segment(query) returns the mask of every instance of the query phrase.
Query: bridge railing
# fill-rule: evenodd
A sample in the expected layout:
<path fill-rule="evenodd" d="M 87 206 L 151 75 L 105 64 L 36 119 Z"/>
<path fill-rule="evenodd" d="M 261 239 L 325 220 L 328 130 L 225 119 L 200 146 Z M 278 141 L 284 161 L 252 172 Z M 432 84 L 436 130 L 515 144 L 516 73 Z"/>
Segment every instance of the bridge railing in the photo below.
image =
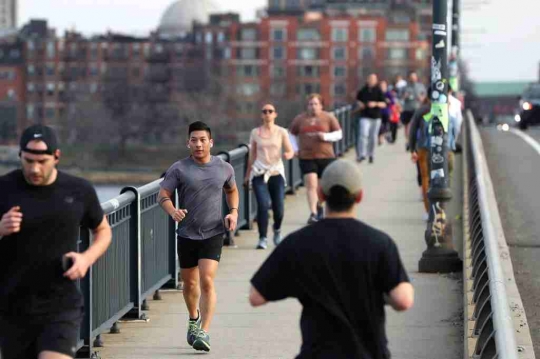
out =
<path fill-rule="evenodd" d="M 515 281 L 508 249 L 504 235 L 492 183 L 490 177 L 481 138 L 470 110 L 466 116 L 464 136 L 465 163 L 464 168 L 464 222 L 465 244 L 464 250 L 465 316 L 465 358 L 492 359 L 534 358 L 534 353 L 523 307 Z M 526 347 L 528 352 L 525 356 L 517 353 L 525 351 Z M 469 344 L 475 349 L 469 353 Z M 520 333 L 516 342 L 516 333 Z"/>
<path fill-rule="evenodd" d="M 159 289 L 166 285 L 174 288 L 178 287 L 178 272 L 176 232 L 176 223 L 160 208 L 157 199 L 162 179 L 158 179 L 141 187 L 127 187 L 121 190 L 121 195 L 101 204 L 112 228 L 113 236 L 112 244 L 105 254 L 97 261 L 79 285 L 85 299 L 85 315 L 80 332 L 79 357 L 93 357 L 93 347 L 103 345 L 100 335 L 108 331 L 115 332 L 119 330 L 118 321 L 123 318 L 146 319 L 144 311 L 149 309 L 145 299 L 153 293 L 156 300 L 160 298 Z M 241 186 L 245 174 L 249 152 L 249 145 L 243 144 L 236 148 L 217 155 L 233 166 L 240 196 L 238 229 L 250 229 L 256 216 L 256 201 L 252 191 Z M 343 139 L 333 144 L 337 156 L 343 155 L 355 142 L 352 106 L 346 106 L 333 111 L 343 130 Z M 302 183 L 301 175 L 297 157 L 285 162 L 287 181 L 286 193 L 294 193 Z M 78 241 L 79 251 L 84 251 L 92 242 L 91 233 L 86 230 L 82 230 Z M 223 207 L 224 215 L 229 212 L 223 195 Z M 231 244 L 231 234 L 225 240 L 225 244 Z"/>

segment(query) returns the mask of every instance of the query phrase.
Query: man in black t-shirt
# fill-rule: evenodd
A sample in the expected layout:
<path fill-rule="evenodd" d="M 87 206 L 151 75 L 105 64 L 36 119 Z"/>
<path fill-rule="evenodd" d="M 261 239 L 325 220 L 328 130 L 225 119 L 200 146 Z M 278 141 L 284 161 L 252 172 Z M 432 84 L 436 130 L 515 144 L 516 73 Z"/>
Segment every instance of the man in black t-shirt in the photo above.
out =
<path fill-rule="evenodd" d="M 20 145 L 21 168 L 0 177 L 0 358 L 5 359 L 64 359 L 73 358 L 76 354 L 79 330 L 83 315 L 83 299 L 74 281 L 85 276 L 89 268 L 106 250 L 111 242 L 111 229 L 105 217 L 93 186 L 85 180 L 67 174 L 55 169 L 61 155 L 54 132 L 49 126 L 35 125 L 26 129 L 22 135 Z M 80 225 L 93 231 L 92 245 L 82 254 L 76 251 Z"/>
<path fill-rule="evenodd" d="M 353 162 L 338 159 L 326 168 L 322 176 L 319 189 L 319 197 L 326 202 L 328 215 L 325 219 L 291 234 L 272 253 L 251 280 L 250 304 L 256 306 L 290 297 L 297 298 L 303 306 L 301 325 L 303 343 L 297 359 L 346 359 L 390 359 L 385 330 L 385 302 L 398 311 L 408 310 L 413 304 L 413 288 L 402 264 L 396 245 L 388 235 L 356 220 L 356 205 L 362 200 L 361 172 Z"/>
<path fill-rule="evenodd" d="M 370 74 L 367 79 L 367 83 L 357 94 L 357 100 L 360 111 L 360 116 L 358 121 L 357 152 L 357 161 L 361 162 L 367 157 L 369 157 L 369 162 L 373 164 L 375 147 L 381 125 L 382 112 L 381 110 L 387 106 L 386 101 L 386 97 L 380 88 L 376 74 Z"/>

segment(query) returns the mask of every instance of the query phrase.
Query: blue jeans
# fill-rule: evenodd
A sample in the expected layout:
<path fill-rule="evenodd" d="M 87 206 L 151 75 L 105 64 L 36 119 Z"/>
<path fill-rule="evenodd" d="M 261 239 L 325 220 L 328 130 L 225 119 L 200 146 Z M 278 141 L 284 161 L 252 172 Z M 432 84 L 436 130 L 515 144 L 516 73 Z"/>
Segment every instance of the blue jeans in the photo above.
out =
<path fill-rule="evenodd" d="M 284 178 L 280 175 L 270 176 L 268 183 L 264 183 L 264 176 L 258 176 L 253 178 L 252 185 L 256 198 L 258 206 L 257 215 L 257 222 L 260 237 L 267 237 L 267 230 L 269 219 L 268 210 L 272 207 L 274 222 L 273 231 L 280 230 L 284 214 L 284 208 L 285 186 Z"/>

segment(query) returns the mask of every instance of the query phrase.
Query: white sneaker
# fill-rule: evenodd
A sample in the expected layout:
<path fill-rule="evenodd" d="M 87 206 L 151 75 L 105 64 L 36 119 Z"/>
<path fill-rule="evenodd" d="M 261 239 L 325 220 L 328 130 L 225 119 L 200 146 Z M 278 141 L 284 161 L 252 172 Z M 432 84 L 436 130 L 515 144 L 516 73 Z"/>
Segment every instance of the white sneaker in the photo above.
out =
<path fill-rule="evenodd" d="M 261 238 L 260 238 L 257 246 L 256 249 L 267 249 L 267 238 L 263 238 L 265 237 Z"/>

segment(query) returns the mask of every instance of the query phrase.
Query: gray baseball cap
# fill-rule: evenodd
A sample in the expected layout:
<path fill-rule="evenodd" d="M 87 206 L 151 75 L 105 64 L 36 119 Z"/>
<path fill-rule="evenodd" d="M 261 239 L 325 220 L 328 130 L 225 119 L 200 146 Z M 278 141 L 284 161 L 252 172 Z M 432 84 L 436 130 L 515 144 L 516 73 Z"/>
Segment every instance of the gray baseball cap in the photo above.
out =
<path fill-rule="evenodd" d="M 323 172 L 320 182 L 322 190 L 325 195 L 329 195 L 332 187 L 336 186 L 340 186 L 346 189 L 350 194 L 356 194 L 362 190 L 362 174 L 358 165 L 352 161 L 339 159 L 332 162 Z"/>

